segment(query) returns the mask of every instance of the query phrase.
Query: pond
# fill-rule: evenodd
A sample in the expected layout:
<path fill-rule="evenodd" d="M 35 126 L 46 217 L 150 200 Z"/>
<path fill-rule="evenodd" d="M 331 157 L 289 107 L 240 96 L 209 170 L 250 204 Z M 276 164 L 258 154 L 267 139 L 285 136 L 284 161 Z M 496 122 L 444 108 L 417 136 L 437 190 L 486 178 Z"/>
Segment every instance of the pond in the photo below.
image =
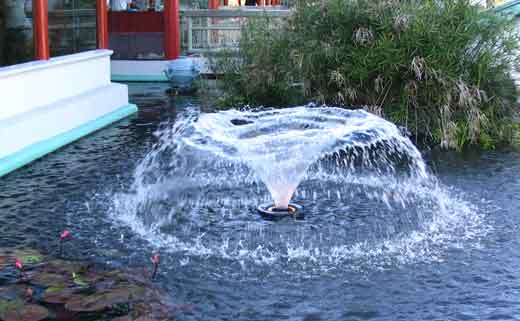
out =
<path fill-rule="evenodd" d="M 140 195 L 131 191 L 137 169 L 159 140 L 154 132 L 172 126 L 177 116 L 197 105 L 197 100 L 167 97 L 165 84 L 130 84 L 131 101 L 139 106 L 139 114 L 93 134 L 0 179 L 0 247 L 28 247 L 50 252 L 57 250 L 59 234 L 65 228 L 71 229 L 72 238 L 63 249 L 69 257 L 87 259 L 117 267 L 151 268 L 150 255 L 159 252 L 163 256 L 157 282 L 169 292 L 176 303 L 193 305 L 191 310 L 179 313 L 178 320 L 512 320 L 520 320 L 520 232 L 520 152 L 509 150 L 457 153 L 421 151 L 430 171 L 437 177 L 433 187 L 415 186 L 417 199 L 407 200 L 402 207 L 380 201 L 375 194 L 390 187 L 382 185 L 365 189 L 354 188 L 357 183 L 345 188 L 357 191 L 344 199 L 333 192 L 346 186 L 324 186 L 313 181 L 304 182 L 295 199 L 305 207 L 304 221 L 267 221 L 257 214 L 254 206 L 259 200 L 268 199 L 268 191 L 261 186 L 244 189 L 186 188 L 187 183 L 179 178 L 159 187 L 166 196 L 144 202 L 149 213 L 133 212 L 132 202 L 139 202 Z M 444 211 L 444 206 L 449 209 L 439 223 L 431 208 Z M 311 194 L 313 190 L 327 196 L 318 200 Z M 434 222 L 423 227 L 422 221 Z M 175 192 L 182 185 L 184 193 Z"/>

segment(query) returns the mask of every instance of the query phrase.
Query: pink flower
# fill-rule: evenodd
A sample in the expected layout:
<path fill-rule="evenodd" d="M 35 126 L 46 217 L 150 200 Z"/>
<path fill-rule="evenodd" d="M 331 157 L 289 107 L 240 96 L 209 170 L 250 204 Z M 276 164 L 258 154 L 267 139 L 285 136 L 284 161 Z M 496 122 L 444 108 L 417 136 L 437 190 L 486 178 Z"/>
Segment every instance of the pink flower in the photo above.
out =
<path fill-rule="evenodd" d="M 60 236 L 60 238 L 62 241 L 70 236 L 71 233 L 70 232 L 68 229 L 64 229 Z"/>
<path fill-rule="evenodd" d="M 19 271 L 23 270 L 23 262 L 18 258 L 16 258 L 15 263 L 15 265 L 16 269 L 21 270 Z"/>
<path fill-rule="evenodd" d="M 160 261 L 160 255 L 158 254 L 154 255 L 151 258 L 151 262 L 156 265 L 158 265 Z"/>

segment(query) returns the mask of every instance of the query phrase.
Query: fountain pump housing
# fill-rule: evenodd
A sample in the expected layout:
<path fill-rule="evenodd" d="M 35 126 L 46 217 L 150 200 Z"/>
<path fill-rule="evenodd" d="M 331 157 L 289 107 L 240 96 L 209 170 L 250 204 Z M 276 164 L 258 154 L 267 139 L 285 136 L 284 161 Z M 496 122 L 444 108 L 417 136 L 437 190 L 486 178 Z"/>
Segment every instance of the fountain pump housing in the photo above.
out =
<path fill-rule="evenodd" d="M 297 204 L 289 204 L 287 209 L 279 209 L 275 207 L 273 203 L 266 203 L 266 204 L 259 205 L 257 209 L 260 215 L 266 219 L 271 220 L 278 220 L 287 217 L 291 217 L 297 220 L 301 220 L 304 218 L 303 211 L 303 207 Z"/>

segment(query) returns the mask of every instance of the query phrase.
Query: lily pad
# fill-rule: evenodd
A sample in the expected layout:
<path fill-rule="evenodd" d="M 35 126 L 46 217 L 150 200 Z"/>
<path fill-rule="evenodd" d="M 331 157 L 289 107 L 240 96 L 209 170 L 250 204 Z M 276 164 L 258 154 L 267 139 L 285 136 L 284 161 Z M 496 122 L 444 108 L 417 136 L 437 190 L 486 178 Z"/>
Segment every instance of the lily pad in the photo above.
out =
<path fill-rule="evenodd" d="M 124 316 L 118 317 L 111 320 L 112 321 L 133 321 L 133 319 L 130 315 L 126 315 Z"/>
<path fill-rule="evenodd" d="M 3 253 L 0 253 L 0 272 L 5 269 L 6 270 L 9 268 L 14 268 L 15 257 L 10 255 L 3 255 Z"/>
<path fill-rule="evenodd" d="M 34 264 L 39 263 L 43 261 L 44 257 L 42 254 L 35 250 L 31 249 L 24 249 L 22 250 L 18 250 L 14 251 L 14 255 L 18 258 L 25 264 Z"/>
<path fill-rule="evenodd" d="M 46 319 L 49 315 L 48 310 L 41 306 L 33 304 L 26 304 L 20 300 L 14 301 L 0 301 L 0 319 L 4 321 L 38 321 Z"/>
<path fill-rule="evenodd" d="M 148 271 L 144 270 L 134 269 L 135 270 L 130 270 L 126 272 L 120 274 L 120 279 L 134 283 L 141 284 L 148 284 L 150 281 L 150 276 L 145 274 Z"/>
<path fill-rule="evenodd" d="M 151 304 L 140 302 L 133 305 L 132 311 L 128 314 L 122 317 L 112 320 L 113 321 L 125 321 L 129 320 L 136 321 L 143 321 L 170 320 L 172 316 L 168 312 L 166 308 L 155 304 Z"/>
<path fill-rule="evenodd" d="M 61 272 L 72 275 L 72 273 L 81 273 L 82 271 L 83 270 L 88 268 L 88 265 L 84 265 L 80 262 L 64 261 L 66 260 L 59 259 L 55 259 L 57 260 L 52 260 L 48 262 L 46 269 L 47 271 L 51 271 L 55 273 L 57 272 Z"/>
<path fill-rule="evenodd" d="M 85 287 L 89 285 L 85 279 L 80 275 L 75 273 L 73 273 L 72 276 L 73 283 L 78 286 L 80 286 Z"/>
<path fill-rule="evenodd" d="M 68 275 L 49 273 L 44 272 L 42 273 L 38 273 L 33 275 L 30 279 L 30 283 L 34 284 L 39 285 L 50 287 L 58 286 L 67 283 L 70 279 L 66 276 Z"/>
<path fill-rule="evenodd" d="M 54 286 L 56 287 L 51 287 L 46 290 L 43 294 L 41 300 L 46 303 L 57 304 L 61 304 L 65 303 L 71 299 L 72 297 L 76 296 L 75 292 L 76 292 L 74 289 L 68 288 L 61 286 Z"/>
<path fill-rule="evenodd" d="M 4 255 L 0 255 L 0 269 L 3 266 L 10 264 L 9 263 L 12 259 L 12 257 L 10 256 Z"/>
<path fill-rule="evenodd" d="M 24 294 L 27 287 L 27 286 L 19 284 L 14 284 L 6 286 L 0 287 L 0 300 L 14 301 L 15 300 L 21 298 Z"/>
<path fill-rule="evenodd" d="M 128 287 L 126 288 L 120 288 L 105 290 L 86 296 L 80 296 L 72 298 L 67 302 L 65 306 L 69 311 L 78 312 L 97 312 L 102 311 L 116 305 L 130 302 L 134 298 L 142 291 L 133 287 Z"/>

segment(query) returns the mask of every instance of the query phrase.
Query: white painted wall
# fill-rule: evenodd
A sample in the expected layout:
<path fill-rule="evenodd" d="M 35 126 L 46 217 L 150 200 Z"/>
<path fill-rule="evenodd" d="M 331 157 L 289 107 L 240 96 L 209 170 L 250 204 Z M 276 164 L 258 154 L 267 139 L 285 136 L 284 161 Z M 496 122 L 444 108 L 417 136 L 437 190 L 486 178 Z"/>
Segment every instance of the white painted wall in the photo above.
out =
<path fill-rule="evenodd" d="M 0 90 L 8 95 L 3 95 L 1 105 L 8 104 L 9 108 L 0 108 L 0 120 L 47 105 L 60 100 L 75 96 L 96 88 L 110 84 L 110 58 L 111 51 L 105 50 L 98 50 L 58 57 L 45 61 L 38 61 L 5 67 L 0 69 Z"/>
<path fill-rule="evenodd" d="M 95 50 L 86 52 L 54 58 L 47 61 L 40 61 L 0 68 L 0 160 L 5 157 L 33 144 L 49 139 L 91 122 L 120 108 L 128 105 L 128 89 L 126 85 L 110 83 L 110 50 Z"/>

